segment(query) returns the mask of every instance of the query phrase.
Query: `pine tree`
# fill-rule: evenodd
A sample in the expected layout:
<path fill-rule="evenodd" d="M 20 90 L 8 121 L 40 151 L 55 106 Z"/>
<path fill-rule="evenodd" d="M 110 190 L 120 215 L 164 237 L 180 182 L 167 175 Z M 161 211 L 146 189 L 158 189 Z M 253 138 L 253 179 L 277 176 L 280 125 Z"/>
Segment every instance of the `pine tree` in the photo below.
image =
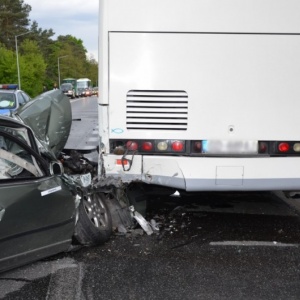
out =
<path fill-rule="evenodd" d="M 0 42 L 4 45 L 9 49 L 14 49 L 15 45 L 15 36 L 26 32 L 30 23 L 29 14 L 31 10 L 31 5 L 25 4 L 23 0 L 0 0 Z"/>

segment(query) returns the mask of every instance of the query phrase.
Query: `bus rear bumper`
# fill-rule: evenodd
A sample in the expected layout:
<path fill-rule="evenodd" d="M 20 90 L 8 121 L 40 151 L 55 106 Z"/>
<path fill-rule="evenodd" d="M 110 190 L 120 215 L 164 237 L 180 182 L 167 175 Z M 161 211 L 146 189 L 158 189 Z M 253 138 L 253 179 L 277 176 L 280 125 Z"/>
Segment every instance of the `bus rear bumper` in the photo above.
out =
<path fill-rule="evenodd" d="M 295 191 L 300 190 L 300 158 L 292 157 L 237 158 L 213 157 L 196 157 L 154 156 L 143 156 L 137 155 L 133 157 L 131 169 L 116 163 L 117 160 L 122 158 L 114 155 L 107 155 L 104 160 L 106 171 L 106 175 L 120 178 L 123 182 L 140 181 L 150 184 L 160 185 L 193 192 L 194 191 L 271 191 L 280 190 Z"/>

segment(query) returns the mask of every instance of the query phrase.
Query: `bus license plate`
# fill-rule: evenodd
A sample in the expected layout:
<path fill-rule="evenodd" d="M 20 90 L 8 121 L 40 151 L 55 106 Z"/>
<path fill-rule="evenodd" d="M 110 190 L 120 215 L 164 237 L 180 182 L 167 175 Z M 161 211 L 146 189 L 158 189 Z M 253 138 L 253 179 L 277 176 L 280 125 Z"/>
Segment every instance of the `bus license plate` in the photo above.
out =
<path fill-rule="evenodd" d="M 248 141 L 236 140 L 228 140 L 224 141 L 218 140 L 203 140 L 202 143 L 202 152 L 208 154 L 240 154 L 238 155 L 257 154 L 258 152 L 258 141 L 252 141 L 246 140 Z"/>

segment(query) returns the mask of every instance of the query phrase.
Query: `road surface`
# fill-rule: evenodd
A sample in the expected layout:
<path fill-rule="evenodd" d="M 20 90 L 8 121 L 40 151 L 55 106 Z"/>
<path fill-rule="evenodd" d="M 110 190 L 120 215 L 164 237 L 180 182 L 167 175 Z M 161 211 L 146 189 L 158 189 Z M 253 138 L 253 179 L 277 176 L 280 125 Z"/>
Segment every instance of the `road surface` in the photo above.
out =
<path fill-rule="evenodd" d="M 299 249 L 300 223 L 298 212 L 272 193 L 200 193 L 192 196 L 185 195 L 153 199 L 150 203 L 147 215 L 148 220 L 155 220 L 160 230 L 149 237 L 138 226 L 125 234 L 116 232 L 109 242 L 102 246 L 91 248 L 83 248 L 77 252 L 61 254 L 5 273 L 0 274 L 0 299 L 140 299 L 296 299 L 300 299 L 300 253 Z"/>
<path fill-rule="evenodd" d="M 97 111 L 98 109 L 97 98 L 93 96 L 92 97 L 88 97 L 71 100 L 72 110 L 72 117 L 73 121 L 69 138 L 65 147 L 65 149 L 73 149 L 82 151 L 89 152 L 95 151 L 99 143 L 98 134 L 98 115 Z"/>

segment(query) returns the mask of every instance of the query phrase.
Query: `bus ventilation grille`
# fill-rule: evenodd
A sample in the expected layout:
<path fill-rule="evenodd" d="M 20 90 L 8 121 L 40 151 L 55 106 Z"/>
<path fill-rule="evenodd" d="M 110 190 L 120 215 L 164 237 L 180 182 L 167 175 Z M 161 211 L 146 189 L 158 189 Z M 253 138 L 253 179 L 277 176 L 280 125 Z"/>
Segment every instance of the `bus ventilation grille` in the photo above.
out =
<path fill-rule="evenodd" d="M 187 130 L 188 118 L 188 94 L 184 91 L 154 90 L 131 90 L 127 93 L 126 106 L 126 119 L 127 129 L 143 130 L 147 129 L 156 130 Z"/>

